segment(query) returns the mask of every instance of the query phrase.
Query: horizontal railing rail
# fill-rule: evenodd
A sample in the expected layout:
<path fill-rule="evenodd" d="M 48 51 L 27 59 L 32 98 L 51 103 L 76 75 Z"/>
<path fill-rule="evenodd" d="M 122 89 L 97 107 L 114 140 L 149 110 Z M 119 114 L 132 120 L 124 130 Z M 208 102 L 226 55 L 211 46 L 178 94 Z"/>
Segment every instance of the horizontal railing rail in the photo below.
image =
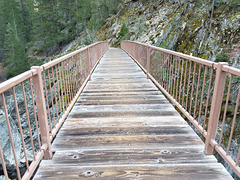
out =
<path fill-rule="evenodd" d="M 240 70 L 229 66 L 225 63 L 217 63 L 184 54 L 169 50 L 137 42 L 129 41 L 121 41 L 121 48 L 131 56 L 143 70 L 147 75 L 172 102 L 188 119 L 205 138 L 205 154 L 212 154 L 215 149 L 218 153 L 240 178 L 240 169 L 239 165 L 240 151 L 239 140 L 240 136 L 239 109 L 239 104 L 240 92 L 239 88 L 240 84 Z"/>
<path fill-rule="evenodd" d="M 96 66 L 100 59 L 109 47 L 108 42 L 98 42 L 52 61 L 41 66 L 32 67 L 30 70 L 0 84 L 0 92 L 1 96 L 0 105 L 0 172 L 2 171 L 6 179 L 12 178 L 16 179 L 30 179 L 32 175 L 42 159 L 50 159 L 52 156 L 51 143 L 55 136 L 74 104 L 87 82 L 91 78 L 91 74 Z"/>

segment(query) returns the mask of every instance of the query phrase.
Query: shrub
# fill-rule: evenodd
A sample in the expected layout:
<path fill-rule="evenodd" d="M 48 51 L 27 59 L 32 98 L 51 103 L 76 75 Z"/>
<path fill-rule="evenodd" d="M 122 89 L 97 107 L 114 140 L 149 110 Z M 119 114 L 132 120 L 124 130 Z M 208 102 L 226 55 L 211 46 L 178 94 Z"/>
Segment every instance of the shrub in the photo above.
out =
<path fill-rule="evenodd" d="M 127 27 L 125 23 L 123 23 L 121 27 L 121 29 L 118 35 L 121 37 L 121 40 L 129 40 L 130 38 L 129 33 L 127 32 L 129 32 Z"/>
<path fill-rule="evenodd" d="M 215 62 L 227 62 L 228 60 L 228 55 L 222 52 L 216 56 L 216 58 Z"/>

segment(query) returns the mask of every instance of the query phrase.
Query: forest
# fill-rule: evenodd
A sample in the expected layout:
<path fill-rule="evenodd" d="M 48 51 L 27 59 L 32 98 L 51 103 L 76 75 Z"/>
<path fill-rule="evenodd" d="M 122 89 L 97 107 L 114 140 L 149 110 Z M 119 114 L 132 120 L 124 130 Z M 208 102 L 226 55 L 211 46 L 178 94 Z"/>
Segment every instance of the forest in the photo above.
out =
<path fill-rule="evenodd" d="M 42 53 L 47 55 L 51 55 L 59 50 L 63 46 L 67 44 L 78 36 L 85 30 L 88 34 L 85 44 L 90 44 L 97 30 L 106 22 L 108 17 L 112 14 L 115 14 L 118 10 L 118 5 L 122 0 L 113 0 L 109 1 L 105 0 L 54 0 L 49 1 L 45 0 L 0 0 L 0 77 L 0 81 L 4 77 L 9 78 L 17 75 L 29 69 L 30 66 L 35 65 L 33 61 L 29 60 L 27 50 L 32 46 L 37 45 L 39 53 Z"/>

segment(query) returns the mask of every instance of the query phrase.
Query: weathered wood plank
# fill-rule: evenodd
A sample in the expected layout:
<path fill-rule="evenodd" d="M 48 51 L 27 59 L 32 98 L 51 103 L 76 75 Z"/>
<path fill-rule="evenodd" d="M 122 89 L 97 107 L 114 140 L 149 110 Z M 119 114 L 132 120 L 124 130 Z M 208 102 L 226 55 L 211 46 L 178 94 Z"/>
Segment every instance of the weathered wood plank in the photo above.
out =
<path fill-rule="evenodd" d="M 95 93 L 89 92 L 83 92 L 79 98 L 85 98 L 87 96 L 113 96 L 115 97 L 120 96 L 124 96 L 130 98 L 141 97 L 139 98 L 147 99 L 149 97 L 153 98 L 153 97 L 158 99 L 163 97 L 162 93 L 158 91 L 144 91 L 140 92 L 116 92 L 118 93 L 114 92 L 98 92 L 100 93 L 94 92 Z M 156 95 L 158 96 L 155 96 Z"/>
<path fill-rule="evenodd" d="M 86 112 L 72 111 L 72 112 L 68 117 L 69 119 L 94 118 L 113 117 L 123 117 L 128 118 L 135 117 L 147 117 L 166 116 L 164 117 L 171 116 L 181 116 L 175 111 L 169 110 L 171 111 L 163 110 L 155 110 L 139 111 L 135 111 L 127 110 L 125 111 L 93 111 L 95 112 L 87 111 Z"/>
<path fill-rule="evenodd" d="M 220 163 L 218 164 L 215 156 L 207 156 L 203 153 L 204 145 L 201 140 L 163 95 L 146 76 L 130 57 L 122 51 L 117 49 L 110 49 L 103 57 L 93 74 L 90 81 L 86 86 L 57 136 L 52 145 L 52 149 L 55 153 L 52 160 L 43 160 L 34 179 L 147 179 L 218 179 L 231 179 L 231 177 Z"/>
<path fill-rule="evenodd" d="M 71 166 L 72 165 L 60 166 L 40 167 L 40 171 L 35 177 L 36 180 L 39 179 L 105 179 L 103 180 L 110 179 L 150 179 L 157 180 L 161 179 L 182 180 L 201 180 L 205 179 L 212 180 L 228 180 L 232 179 L 231 177 L 223 167 L 220 163 L 209 164 L 203 163 L 201 164 L 175 164 L 153 165 L 121 165 L 123 166 L 117 165 L 110 165 L 105 166 L 103 165 L 91 167 Z"/>
<path fill-rule="evenodd" d="M 158 105 L 152 104 L 137 104 L 127 105 L 129 104 L 121 105 L 86 105 L 76 104 L 72 110 L 72 113 L 76 113 L 81 112 L 81 113 L 88 112 L 97 112 L 102 111 L 106 112 L 117 111 L 143 111 L 147 112 L 148 110 L 151 111 L 155 110 L 156 111 L 160 111 L 172 113 L 176 113 L 176 112 L 172 105 L 168 103 L 169 104 L 156 104 Z"/>
<path fill-rule="evenodd" d="M 170 125 L 186 125 L 187 123 L 185 120 L 178 116 L 171 116 L 169 117 L 147 117 L 127 118 L 122 117 L 114 118 L 113 117 L 107 118 L 99 118 L 101 117 L 94 118 L 88 119 L 90 118 L 76 119 L 70 119 L 68 116 L 68 119 L 64 124 L 63 126 L 70 126 L 89 127 L 110 127 L 114 126 L 119 127 L 123 127 L 142 126 L 151 126 Z"/>
<path fill-rule="evenodd" d="M 76 104 L 75 104 L 76 106 L 83 105 L 115 105 L 138 104 L 168 104 L 170 103 L 166 100 L 165 99 L 161 100 L 143 100 L 129 99 L 109 100 L 88 100 L 84 99 L 82 100 L 78 100 Z"/>
<path fill-rule="evenodd" d="M 61 130 L 58 135 L 58 137 L 63 136 L 92 136 L 96 135 L 99 136 L 99 135 L 103 136 L 108 135 L 106 136 L 127 135 L 178 135 L 182 134 L 186 135 L 195 134 L 193 130 L 187 125 L 175 125 L 169 126 L 171 125 L 151 126 L 145 126 L 117 127 L 94 127 L 88 128 L 84 127 L 84 128 L 78 126 L 74 126 L 70 127 L 70 126 L 65 127 L 64 124 Z"/>
<path fill-rule="evenodd" d="M 54 155 L 53 159 L 46 163 L 42 163 L 41 166 L 48 166 L 51 164 L 65 165 L 69 164 L 83 166 L 106 165 L 111 164 L 116 165 L 121 164 L 174 164 L 197 163 L 217 163 L 217 159 L 213 156 L 206 156 L 204 153 L 202 148 L 187 148 L 189 149 L 183 148 L 160 148 L 155 149 L 151 148 L 152 149 L 127 149 L 105 150 L 83 150 L 57 151 Z"/>
<path fill-rule="evenodd" d="M 115 149 L 121 147 L 121 148 L 144 147 L 144 148 L 149 147 L 180 147 L 192 145 L 198 145 L 196 146 L 203 145 L 203 142 L 195 135 L 190 134 L 186 135 L 185 134 L 165 135 L 133 135 L 129 136 L 123 135 L 115 136 L 109 135 L 99 136 L 96 134 L 92 136 L 59 136 L 59 138 L 56 138 L 52 146 L 52 150 L 55 151 L 71 149 L 71 150 L 86 149 L 91 149 L 104 148 Z"/>

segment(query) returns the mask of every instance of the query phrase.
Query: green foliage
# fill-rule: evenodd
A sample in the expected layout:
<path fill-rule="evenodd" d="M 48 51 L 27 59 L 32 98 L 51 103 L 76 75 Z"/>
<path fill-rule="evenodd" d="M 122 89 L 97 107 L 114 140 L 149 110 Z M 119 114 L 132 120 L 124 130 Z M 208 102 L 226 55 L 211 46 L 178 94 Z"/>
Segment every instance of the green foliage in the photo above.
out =
<path fill-rule="evenodd" d="M 161 48 L 168 49 L 168 42 L 164 40 L 160 45 Z"/>
<path fill-rule="evenodd" d="M 8 23 L 6 31 L 6 36 L 5 40 L 4 47 L 6 53 L 7 61 L 6 60 L 7 68 L 7 74 L 8 78 L 11 77 L 15 76 L 29 69 L 29 65 L 23 44 L 22 43 L 18 37 L 16 32 L 14 30 L 14 26 L 9 23 Z"/>
<path fill-rule="evenodd" d="M 118 4 L 122 2 L 124 0 L 110 0 L 112 1 L 108 1 L 107 4 L 109 14 L 116 14 L 117 13 L 119 9 Z"/>
<path fill-rule="evenodd" d="M 228 60 L 228 55 L 222 52 L 223 53 L 221 53 L 218 55 L 217 56 L 215 62 L 227 62 Z"/>
<path fill-rule="evenodd" d="M 0 48 L 4 48 L 5 35 L 8 23 L 12 24 L 15 32 L 23 45 L 25 45 L 26 42 L 30 40 L 29 34 L 30 24 L 30 20 L 28 12 L 28 9 L 26 9 L 26 2 L 31 1 L 29 0 L 25 0 L 23 3 L 23 0 L 18 1 L 14 0 L 0 0 L 0 30 L 1 28 L 0 35 Z M 1 51 L 0 57 L 4 57 L 4 51 Z M 2 63 L 5 60 L 1 60 Z"/>
<path fill-rule="evenodd" d="M 92 42 L 91 38 L 89 36 L 85 38 L 84 43 L 86 45 L 90 45 Z"/>
<path fill-rule="evenodd" d="M 118 34 L 121 38 L 121 40 L 129 40 L 130 39 L 129 32 L 129 31 L 125 23 L 123 23 L 120 30 L 119 34 Z"/>
<path fill-rule="evenodd" d="M 12 41 L 9 36 L 17 41 L 13 44 L 18 44 L 19 48 L 23 50 L 22 57 L 25 52 L 25 47 L 32 46 L 37 43 L 37 53 L 42 53 L 47 56 L 54 54 L 63 46 L 73 40 L 84 31 L 87 31 L 89 37 L 85 39 L 84 44 L 89 44 L 93 42 L 97 32 L 107 20 L 111 14 L 117 13 L 120 3 L 124 0 L 113 0 L 109 1 L 105 0 L 53 0 L 49 1 L 45 0 L 0 0 L 0 55 L 0 62 L 12 67 L 9 69 L 14 69 L 12 65 L 12 57 L 11 52 L 15 52 L 17 50 L 11 51 L 8 48 Z M 15 75 L 9 70 L 8 72 L 9 76 Z M 12 26 L 7 29 L 7 24 Z M 15 36 L 12 35 L 14 31 Z M 12 45 L 13 48 L 16 45 Z"/>

